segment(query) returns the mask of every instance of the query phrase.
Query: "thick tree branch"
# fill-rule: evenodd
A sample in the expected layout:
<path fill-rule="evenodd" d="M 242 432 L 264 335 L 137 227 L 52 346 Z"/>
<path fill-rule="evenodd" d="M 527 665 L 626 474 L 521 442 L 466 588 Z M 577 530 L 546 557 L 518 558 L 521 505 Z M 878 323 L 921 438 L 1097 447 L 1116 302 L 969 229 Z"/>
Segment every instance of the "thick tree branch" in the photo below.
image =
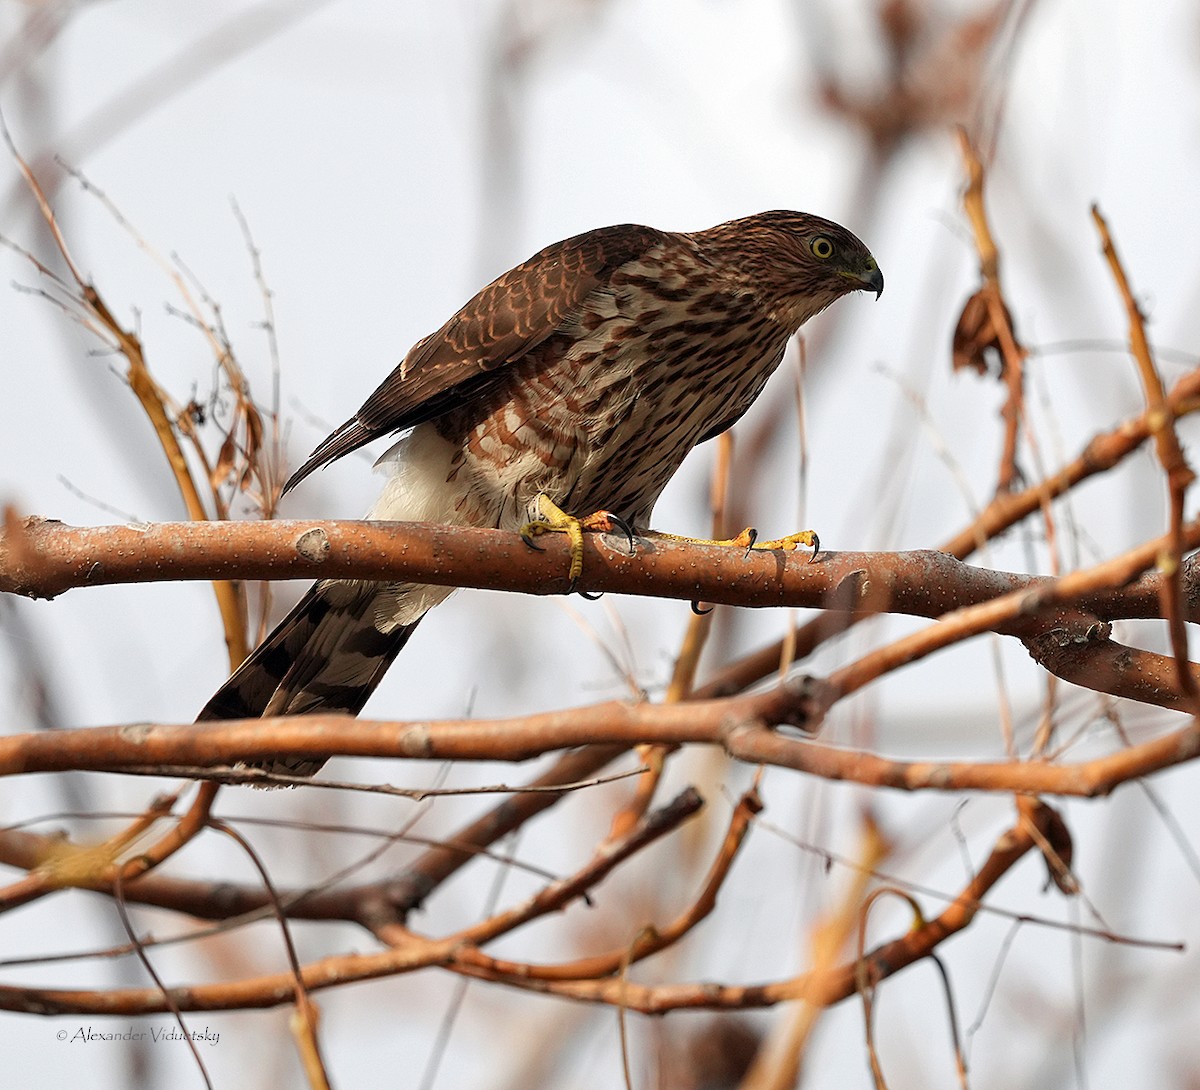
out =
<path fill-rule="evenodd" d="M 568 547 L 565 538 L 547 537 L 543 552 L 529 549 L 519 535 L 498 530 L 405 523 L 334 521 L 206 522 L 81 528 L 42 519 L 11 520 L 0 541 L 0 591 L 49 598 L 73 587 L 182 580 L 321 578 L 396 580 L 547 595 L 567 590 Z M 946 553 L 928 550 L 899 553 L 825 552 L 811 563 L 806 554 L 729 548 L 653 538 L 639 539 L 633 556 L 606 535 L 587 535 L 580 589 L 756 607 L 858 608 L 869 594 L 871 612 L 893 612 L 931 618 L 1005 594 L 1053 585 L 1054 579 L 966 566 Z M 1121 589 L 1099 586 L 1078 600 L 1079 608 L 1103 620 L 1160 616 L 1155 576 Z M 1154 563 L 1154 543 L 1124 554 L 1143 570 Z M 1200 521 L 1185 526 L 1186 547 L 1200 546 Z M 1196 594 L 1191 594 L 1187 620 L 1200 620 Z"/>
<path fill-rule="evenodd" d="M 610 703 L 507 720 L 400 722 L 359 720 L 338 714 L 194 724 L 86 728 L 0 738 L 0 776 L 45 771 L 146 769 L 168 774 L 179 764 L 220 767 L 234 760 L 253 760 L 284 753 L 325 758 L 337 755 L 405 759 L 522 761 L 551 751 L 580 745 L 697 744 L 719 746 L 743 762 L 787 767 L 824 778 L 906 790 L 1014 792 L 1090 796 L 1108 793 L 1122 782 L 1194 759 L 1200 752 L 1200 726 L 1196 723 L 1110 755 L 1074 764 L 1054 764 L 1038 761 L 908 762 L 787 736 L 765 725 L 776 720 L 760 713 L 796 698 L 786 685 L 777 691 L 731 700 L 662 705 Z"/>

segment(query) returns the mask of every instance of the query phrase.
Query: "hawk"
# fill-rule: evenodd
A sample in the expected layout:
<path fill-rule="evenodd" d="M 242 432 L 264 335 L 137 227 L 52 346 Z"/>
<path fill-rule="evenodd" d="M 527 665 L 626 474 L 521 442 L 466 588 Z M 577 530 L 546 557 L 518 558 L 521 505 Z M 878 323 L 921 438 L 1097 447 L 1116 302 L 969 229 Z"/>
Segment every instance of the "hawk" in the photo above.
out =
<path fill-rule="evenodd" d="M 285 492 L 336 459 L 382 436 L 406 433 L 378 460 L 388 479 L 367 519 L 428 522 L 537 532 L 578 527 L 596 512 L 639 532 L 646 529 L 659 494 L 694 446 L 728 429 L 746 412 L 780 362 L 789 339 L 805 322 L 845 294 L 865 289 L 881 295 L 884 277 L 861 240 L 834 222 L 795 211 L 769 211 L 687 234 L 628 224 L 593 230 L 549 246 L 489 284 L 436 331 L 417 343 L 359 410 L 319 445 L 285 485 Z M 425 614 L 452 592 L 448 587 L 340 579 L 317 582 L 209 701 L 199 720 L 337 712 L 357 714 Z M 307 776 L 321 766 L 310 759 L 282 757 L 267 768 Z"/>

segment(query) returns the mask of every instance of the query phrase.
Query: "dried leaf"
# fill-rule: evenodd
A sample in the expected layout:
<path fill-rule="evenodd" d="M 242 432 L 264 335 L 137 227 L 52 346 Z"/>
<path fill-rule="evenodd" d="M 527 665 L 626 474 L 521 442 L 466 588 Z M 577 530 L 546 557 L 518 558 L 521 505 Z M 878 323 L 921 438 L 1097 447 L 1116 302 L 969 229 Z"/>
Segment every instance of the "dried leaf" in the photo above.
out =
<path fill-rule="evenodd" d="M 1047 868 L 1049 880 L 1064 894 L 1072 896 L 1079 892 L 1078 882 L 1071 870 L 1073 858 L 1073 841 L 1069 828 L 1059 812 L 1048 804 L 1038 801 L 1036 813 L 1038 826 L 1045 841 L 1040 845 Z"/>
<path fill-rule="evenodd" d="M 222 444 L 216 461 L 211 472 L 210 485 L 214 491 L 220 488 L 232 475 L 237 452 L 237 448 L 232 431 L 226 435 Z"/>
<path fill-rule="evenodd" d="M 245 415 L 245 427 L 246 435 L 244 444 L 248 460 L 253 464 L 256 460 L 262 446 L 264 434 L 264 427 L 261 415 L 252 402 L 247 399 L 242 402 Z"/>
<path fill-rule="evenodd" d="M 952 363 L 955 371 L 971 368 L 983 377 L 989 373 L 989 352 L 994 360 L 997 376 L 1002 378 L 1004 374 L 1004 363 L 1000 347 L 998 331 L 992 319 L 991 291 L 984 286 L 971 296 L 965 303 L 953 336 L 952 345 Z M 1007 309 L 1002 301 L 997 301 L 1010 328 L 1011 323 Z"/>

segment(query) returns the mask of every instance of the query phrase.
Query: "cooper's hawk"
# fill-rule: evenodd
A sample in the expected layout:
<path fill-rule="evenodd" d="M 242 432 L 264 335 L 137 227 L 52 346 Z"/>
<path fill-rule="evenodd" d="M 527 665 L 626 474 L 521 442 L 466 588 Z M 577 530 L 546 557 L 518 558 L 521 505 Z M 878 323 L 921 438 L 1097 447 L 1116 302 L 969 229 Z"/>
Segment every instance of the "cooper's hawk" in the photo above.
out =
<path fill-rule="evenodd" d="M 686 234 L 627 224 L 594 230 L 545 248 L 483 289 L 436 332 L 420 341 L 355 414 L 321 444 L 285 485 L 290 489 L 317 469 L 383 435 L 409 432 L 379 460 L 389 479 L 367 518 L 519 529 L 556 508 L 577 517 L 605 510 L 638 530 L 645 529 L 661 491 L 693 446 L 731 427 L 758 396 L 798 327 L 841 296 L 860 289 L 881 293 L 884 279 L 872 255 L 856 236 L 833 222 L 793 211 L 771 211 Z M 200 720 L 338 711 L 357 714 L 425 613 L 451 593 L 447 587 L 328 579 L 317 583 L 204 707 Z M 309 775 L 320 763 L 300 758 L 275 761 L 271 769 Z"/>

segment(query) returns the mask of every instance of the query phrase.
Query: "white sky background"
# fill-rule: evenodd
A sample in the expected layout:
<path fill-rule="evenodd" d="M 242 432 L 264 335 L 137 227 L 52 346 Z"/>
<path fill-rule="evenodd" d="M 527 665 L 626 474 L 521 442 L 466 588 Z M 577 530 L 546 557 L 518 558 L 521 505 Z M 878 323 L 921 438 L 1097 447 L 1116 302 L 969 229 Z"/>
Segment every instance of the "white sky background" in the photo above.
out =
<path fill-rule="evenodd" d="M 871 88 L 881 61 L 869 2 L 349 3 L 197 6 L 113 0 L 81 6 L 56 42 L 18 77 L 10 53 L 29 5 L 0 5 L 0 109 L 28 158 L 58 153 L 104 190 L 155 249 L 178 254 L 216 301 L 259 398 L 271 389 L 261 301 L 229 199 L 234 197 L 250 223 L 274 298 L 293 463 L 354 410 L 414 341 L 437 326 L 482 284 L 551 240 L 622 220 L 690 230 L 765 208 L 796 207 L 844 221 L 870 244 L 888 279 L 883 300 L 845 299 L 808 387 L 809 468 L 801 507 L 794 411 L 784 408 L 768 468 L 739 506 L 770 537 L 814 525 L 829 549 L 932 547 L 970 520 L 956 472 L 981 504 L 995 485 L 1000 387 L 948 371 L 956 310 L 976 285 L 975 261 L 958 207 L 961 166 L 948 128 L 915 138 L 881 178 L 874 215 L 852 198 L 867 148 L 841 120 L 814 108 L 814 58 Z M 1100 257 L 1087 206 L 1101 202 L 1160 345 L 1187 353 L 1199 345 L 1200 20 L 1190 5 L 1059 0 L 1036 5 L 1014 58 L 989 201 L 1017 327 L 1030 344 L 1124 339 L 1124 317 Z M 996 970 L 1001 988 L 973 1042 L 974 1086 L 1077 1086 L 1069 1040 L 1081 993 L 1088 1019 L 1086 1086 L 1168 1085 L 1197 1068 L 1194 954 L 1145 953 L 1025 927 L 1004 961 L 1005 921 L 985 921 L 947 948 L 964 1025 L 974 1020 Z M 150 429 L 108 357 L 43 301 L 6 286 L 38 283 L 29 265 L 0 252 L 0 502 L 75 524 L 117 519 L 74 490 L 147 522 L 185 517 Z M 602 604 L 462 592 L 430 617 L 366 710 L 382 717 L 505 715 L 625 694 L 622 679 L 570 615 L 578 612 L 658 692 L 687 619 L 682 605 L 607 597 Z M 226 673 L 218 618 L 205 585 L 78 589 L 51 603 L 4 603 L 0 690 L 6 731 L 28 729 L 31 697 L 14 646 L 43 659 L 62 726 L 190 719 Z M 893 755 L 998 753 L 996 654 L 1022 738 L 1035 724 L 1044 690 L 1022 650 L 981 640 L 880 685 L 833 718 L 830 738 L 868 740 Z M 1194 943 L 1200 885 L 1140 792 L 1129 788 L 1108 802 L 1068 805 L 1087 893 L 1114 930 Z M 770 979 L 794 970 L 812 912 L 835 900 L 844 880 L 760 830 L 740 866 L 773 880 L 733 882 L 713 921 L 730 936 L 693 963 L 675 956 L 639 979 Z M 169 282 L 93 199 L 68 182 L 54 199 L 75 256 L 122 318 L 138 322 L 155 376 L 181 398 L 211 390 L 213 363 L 202 338 L 163 306 L 180 304 Z M 549 1086 L 619 1085 L 615 1020 L 474 985 L 437 1086 L 512 1086 L 530 1034 L 555 1033 L 572 1044 Z M 324 994 L 326 1055 L 336 1083 L 416 1085 L 451 985 L 429 974 Z M 873 795 L 767 776 L 768 818 L 808 841 L 850 852 L 853 809 L 871 799 L 903 850 L 893 869 L 947 890 L 963 882 L 949 823 L 957 800 Z M 1038 355 L 1032 362 L 1030 395 L 1046 470 L 1141 406 L 1133 366 L 1119 351 Z M 885 1057 L 900 1085 L 951 1085 L 952 1065 L 928 965 L 886 983 L 879 1015 Z M 1078 496 L 1081 563 L 1112 555 L 1164 526 L 1164 494 L 1147 453 Z M 299 1077 L 281 1013 L 187 1019 L 222 1027 L 222 1044 L 204 1052 L 217 1086 L 293 1085 Z M 3 950 L 35 953 L 121 941 L 107 902 L 78 895 L 0 920 Z M 0 1018 L 0 1049 L 20 1085 L 50 1084 L 82 1061 L 53 1035 L 78 1021 Z M 289 496 L 283 515 L 356 517 L 378 488 L 368 459 L 349 457 Z M 826 1018 L 806 1085 L 868 1086 L 858 1008 L 847 1003 Z M 704 533 L 710 450 L 699 451 L 669 489 L 655 516 L 664 530 Z M 241 792 L 227 812 L 338 814 L 395 826 L 411 809 Z M 1056 919 L 1075 918 L 1027 859 L 996 893 L 997 902 Z M 11 163 L 0 155 L 0 232 L 49 255 Z M 3 980 L 108 986 L 143 982 L 136 964 L 6 971 Z M 973 799 L 959 815 L 976 863 L 1010 816 L 1006 799 Z M 68 805 L 53 782 L 10 784 L 0 818 L 11 822 Z M 780 635 L 788 618 L 766 611 L 726 622 L 715 647 L 748 649 Z M 1040 527 L 1030 526 L 980 561 L 1018 570 L 1046 570 Z M 568 871 L 595 838 L 593 828 L 521 847 L 527 857 Z M 300 841 L 259 833 L 286 883 L 332 870 L 339 859 L 286 857 Z M 474 917 L 487 891 L 462 882 L 424 920 L 441 930 Z M 108 1045 L 85 1054 L 92 1085 L 131 1085 L 125 1055 Z M 91 805 L 140 807 L 150 784 L 90 778 Z M 154 1047 L 150 1083 L 200 1084 L 188 1058 Z M 249 871 L 227 848 L 198 846 L 180 861 L 201 874 Z M 1155 782 L 1185 828 L 1196 816 L 1187 769 Z M 748 772 L 733 768 L 705 786 L 718 827 Z M 309 954 L 367 944 L 364 935 L 301 932 Z M 533 44 L 519 69 L 500 68 L 500 43 L 525 32 Z M 251 48 L 230 50 L 281 12 L 309 10 Z M 1141 1016 L 1112 979 L 1126 977 L 1157 988 Z M 897 389 L 897 375 L 921 392 L 931 419 L 926 431 Z M 643 1072 L 651 1070 L 658 1022 L 633 1034 Z M 444 803 L 431 830 L 449 831 L 476 803 Z M 190 980 L 215 968 L 163 952 L 160 961 Z M 789 360 L 767 395 L 788 405 L 796 370 Z M 825 670 L 867 645 L 858 634 L 815 664 Z M 282 964 L 272 950 L 230 947 L 265 971 Z M 573 930 L 542 935 L 567 950 L 592 917 L 573 915 Z M 1069 692 L 1074 727 L 1097 713 L 1094 700 Z M 397 782 L 435 774 L 382 765 L 368 773 Z M 1135 708 L 1126 723 L 1145 729 L 1173 721 Z M 913 445 L 897 462 L 887 444 L 895 429 Z M 901 524 L 876 517 L 899 493 Z M 456 782 L 488 782 L 487 770 L 458 770 Z"/>

